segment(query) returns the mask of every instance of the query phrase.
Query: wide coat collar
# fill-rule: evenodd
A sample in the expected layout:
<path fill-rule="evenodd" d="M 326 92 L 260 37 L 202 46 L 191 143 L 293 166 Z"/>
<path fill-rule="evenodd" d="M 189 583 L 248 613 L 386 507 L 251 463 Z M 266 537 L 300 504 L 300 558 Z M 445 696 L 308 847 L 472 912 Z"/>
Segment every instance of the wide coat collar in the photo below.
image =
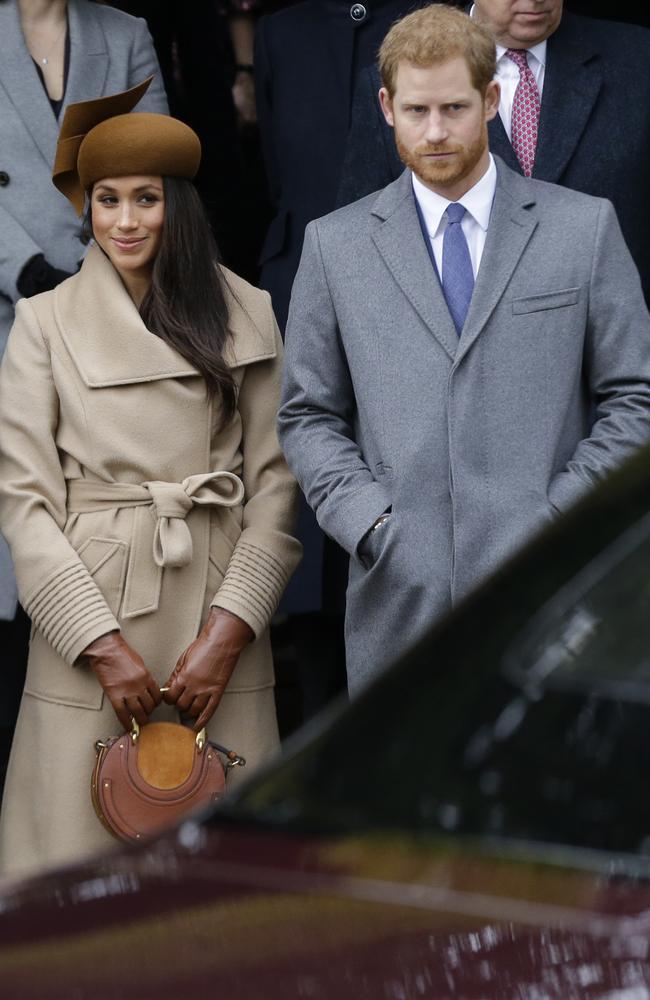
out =
<path fill-rule="evenodd" d="M 61 284 L 54 292 L 54 316 L 61 337 L 84 383 L 90 388 L 97 388 L 165 379 L 197 376 L 199 371 L 172 347 L 147 329 L 113 266 L 98 246 L 92 246 L 79 273 Z M 261 322 L 256 308 L 261 292 L 246 293 L 247 284 L 224 269 L 231 338 L 225 355 L 232 368 L 275 356 L 276 350 L 272 329 Z"/>
<path fill-rule="evenodd" d="M 536 201 L 534 184 L 510 170 L 499 158 L 495 157 L 497 168 L 497 184 L 484 251 L 470 307 L 460 340 L 457 334 L 438 279 L 432 267 L 416 211 L 410 171 L 406 170 L 397 180 L 383 189 L 372 206 L 372 215 L 378 221 L 372 233 L 372 239 L 404 294 L 440 345 L 457 366 L 485 327 L 507 287 L 511 277 L 538 223 L 533 210 Z"/>
<path fill-rule="evenodd" d="M 59 126 L 26 45 L 16 0 L 4 0 L 0 5 L 0 36 L 3 50 L 0 62 L 0 83 L 34 141 L 49 169 L 54 162 Z M 102 95 L 109 64 L 109 55 L 106 40 L 93 5 L 75 0 L 68 0 L 68 18 L 70 45 L 70 57 L 68 79 L 60 115 L 62 119 L 65 109 L 70 103 Z"/>

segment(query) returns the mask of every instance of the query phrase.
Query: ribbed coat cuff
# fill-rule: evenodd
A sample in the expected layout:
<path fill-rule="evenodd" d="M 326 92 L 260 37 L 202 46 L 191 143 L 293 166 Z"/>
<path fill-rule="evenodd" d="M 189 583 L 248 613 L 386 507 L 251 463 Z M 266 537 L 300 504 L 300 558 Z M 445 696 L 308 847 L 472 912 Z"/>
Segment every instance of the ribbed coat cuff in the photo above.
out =
<path fill-rule="evenodd" d="M 300 543 L 286 535 L 278 533 L 282 556 L 275 550 L 280 547 L 261 543 L 252 533 L 245 532 L 239 540 L 233 552 L 222 584 L 211 602 L 212 606 L 220 607 L 238 616 L 248 624 L 258 638 L 268 626 L 288 581 L 300 558 L 301 550 Z"/>
<path fill-rule="evenodd" d="M 46 640 L 67 663 L 73 665 L 82 651 L 95 639 L 109 631 L 119 629 L 118 623 L 97 586 L 83 564 L 75 561 L 39 583 L 38 587 L 22 601 L 26 611 Z"/>

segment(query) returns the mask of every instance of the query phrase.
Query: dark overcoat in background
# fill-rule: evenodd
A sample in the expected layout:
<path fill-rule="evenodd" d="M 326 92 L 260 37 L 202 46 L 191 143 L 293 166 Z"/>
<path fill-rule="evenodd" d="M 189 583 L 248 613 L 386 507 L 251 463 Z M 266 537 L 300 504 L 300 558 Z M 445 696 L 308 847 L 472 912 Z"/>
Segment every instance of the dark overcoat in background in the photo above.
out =
<path fill-rule="evenodd" d="M 335 209 L 341 168 L 344 159 L 354 85 L 362 69 L 374 63 L 381 42 L 393 22 L 421 4 L 413 0 L 309 0 L 259 20 L 256 38 L 255 65 L 258 118 L 272 202 L 276 211 L 261 254 L 261 283 L 271 294 L 279 326 L 284 329 L 293 279 L 298 267 L 306 223 Z"/>
<path fill-rule="evenodd" d="M 645 28 L 584 17 L 566 11 L 556 32 L 549 38 L 534 177 L 613 201 L 625 239 L 641 274 L 646 300 L 650 300 L 650 181 L 648 171 L 650 147 L 650 32 Z M 343 205 L 382 187 L 397 177 L 403 168 L 395 151 L 391 128 L 387 127 L 377 101 L 380 79 L 376 69 L 366 71 L 357 91 L 338 204 Z M 522 173 L 499 116 L 489 123 L 490 149 L 515 171 Z"/>

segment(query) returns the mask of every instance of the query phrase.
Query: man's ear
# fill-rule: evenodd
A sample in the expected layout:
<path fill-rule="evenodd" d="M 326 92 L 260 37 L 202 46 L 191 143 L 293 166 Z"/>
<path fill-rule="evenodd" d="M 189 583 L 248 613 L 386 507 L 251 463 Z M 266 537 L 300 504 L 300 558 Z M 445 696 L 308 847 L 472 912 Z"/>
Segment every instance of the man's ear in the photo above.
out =
<path fill-rule="evenodd" d="M 382 87 L 379 92 L 379 100 L 382 111 L 387 122 L 391 127 L 394 126 L 393 105 L 392 99 L 386 87 Z"/>
<path fill-rule="evenodd" d="M 492 80 L 488 85 L 486 89 L 484 104 L 485 112 L 485 120 L 489 121 L 495 118 L 499 109 L 501 90 L 500 85 L 496 80 Z"/>

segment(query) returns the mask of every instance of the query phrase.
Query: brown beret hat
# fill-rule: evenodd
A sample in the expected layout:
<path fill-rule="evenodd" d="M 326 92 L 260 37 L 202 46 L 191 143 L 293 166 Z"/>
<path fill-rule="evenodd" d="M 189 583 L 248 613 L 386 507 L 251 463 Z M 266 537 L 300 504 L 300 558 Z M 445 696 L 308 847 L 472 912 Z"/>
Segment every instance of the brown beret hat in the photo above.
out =
<path fill-rule="evenodd" d="M 101 178 L 146 174 L 193 178 L 198 170 L 201 156 L 200 142 L 193 130 L 183 123 L 166 115 L 149 113 L 130 113 L 148 88 L 153 77 L 149 78 L 130 90 L 103 98 L 71 104 L 66 110 L 58 141 L 53 176 L 53 183 L 71 202 L 80 216 L 83 210 L 86 190 Z"/>

